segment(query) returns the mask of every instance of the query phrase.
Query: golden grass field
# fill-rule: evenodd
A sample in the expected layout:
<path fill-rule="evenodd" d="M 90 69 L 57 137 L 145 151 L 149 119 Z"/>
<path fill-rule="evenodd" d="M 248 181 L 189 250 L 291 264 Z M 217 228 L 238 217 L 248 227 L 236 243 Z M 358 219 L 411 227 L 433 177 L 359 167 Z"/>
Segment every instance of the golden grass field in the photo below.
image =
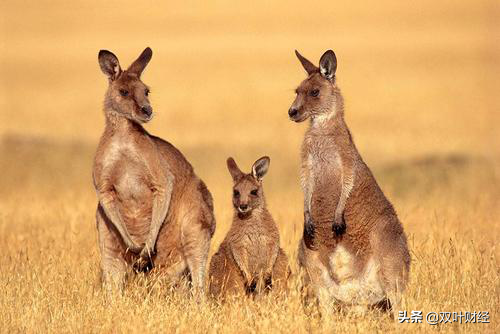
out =
<path fill-rule="evenodd" d="M 312 3 L 282 1 L 242 4 L 224 0 L 215 4 L 188 2 L 166 2 L 10 1 L 0 2 L 1 35 L 0 70 L 0 245 L 0 332 L 125 332 L 236 333 L 367 332 L 499 332 L 500 140 L 497 128 L 500 123 L 500 7 L 496 1 L 385 1 L 357 3 L 347 1 Z M 406 324 L 397 325 L 385 314 L 371 313 L 361 317 L 343 312 L 325 320 L 313 309 L 303 309 L 297 278 L 284 299 L 240 300 L 221 306 L 194 303 L 181 292 L 172 292 L 141 277 L 130 282 L 123 298 L 107 303 L 99 284 L 99 259 L 94 218 L 96 203 L 91 177 L 92 157 L 104 124 L 102 101 L 107 82 L 96 61 L 99 48 L 114 51 L 125 68 L 148 45 L 155 52 L 142 80 L 152 87 L 152 101 L 156 116 L 146 129 L 174 143 L 187 157 L 214 195 L 218 225 L 210 253 L 216 250 L 231 222 L 231 180 L 224 161 L 231 154 L 247 171 L 255 159 L 265 154 L 271 156 L 271 167 L 264 184 L 269 207 L 280 228 L 282 246 L 291 258 L 293 271 L 297 273 L 296 250 L 302 231 L 302 194 L 299 184 L 299 149 L 306 125 L 290 122 L 286 117 L 296 86 L 306 75 L 292 52 L 296 48 L 316 63 L 326 48 L 335 49 L 338 59 L 338 81 L 346 99 L 346 118 L 359 150 L 399 214 L 408 235 L 412 256 L 411 281 L 405 297 L 406 309 L 439 312 L 489 311 L 491 324 Z"/>

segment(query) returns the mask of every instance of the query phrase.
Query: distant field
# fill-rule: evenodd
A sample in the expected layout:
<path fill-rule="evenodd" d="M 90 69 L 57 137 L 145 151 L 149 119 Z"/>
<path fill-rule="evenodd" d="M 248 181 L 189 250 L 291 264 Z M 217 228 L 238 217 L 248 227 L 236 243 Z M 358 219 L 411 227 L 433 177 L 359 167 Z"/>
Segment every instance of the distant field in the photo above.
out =
<path fill-rule="evenodd" d="M 5 247 L 0 259 L 0 332 L 125 332 L 156 331 L 244 333 L 261 332 L 384 332 L 397 330 L 387 315 L 372 314 L 362 317 L 340 313 L 332 319 L 321 319 L 314 309 L 303 309 L 297 279 L 283 300 L 240 301 L 221 307 L 195 304 L 181 293 L 146 287 L 153 281 L 141 278 L 131 282 L 123 298 L 107 305 L 99 286 L 99 261 L 94 218 L 96 202 L 91 180 L 92 157 L 103 127 L 102 100 L 107 83 L 97 64 L 97 51 L 106 48 L 117 54 L 124 68 L 148 45 L 154 50 L 153 59 L 142 77 L 151 88 L 155 117 L 147 129 L 173 143 L 186 155 L 213 194 L 218 225 L 211 249 L 213 254 L 230 226 L 231 216 L 231 180 L 224 161 L 231 155 L 247 170 L 255 159 L 265 154 L 271 156 L 271 167 L 264 184 L 268 204 L 280 228 L 282 245 L 292 260 L 292 270 L 297 271 L 296 252 L 302 229 L 302 194 L 299 184 L 299 151 L 305 127 L 288 121 L 286 113 L 294 97 L 293 90 L 305 76 L 292 50 L 298 49 L 315 63 L 327 48 L 335 49 L 338 59 L 338 81 L 346 99 L 346 117 L 357 146 L 399 214 L 408 235 L 412 256 L 411 282 L 406 295 L 406 309 L 439 312 L 489 311 L 491 324 L 401 324 L 404 332 L 495 332 L 499 331 L 500 143 L 497 127 L 500 122 L 500 42 L 500 9 L 496 1 L 420 1 L 416 4 L 382 0 L 375 4 L 327 1 L 312 5 L 282 1 L 242 4 L 224 0 L 216 5 L 177 2 L 164 4 L 80 1 L 3 1 L 0 5 L 0 171 L 0 243 Z"/>

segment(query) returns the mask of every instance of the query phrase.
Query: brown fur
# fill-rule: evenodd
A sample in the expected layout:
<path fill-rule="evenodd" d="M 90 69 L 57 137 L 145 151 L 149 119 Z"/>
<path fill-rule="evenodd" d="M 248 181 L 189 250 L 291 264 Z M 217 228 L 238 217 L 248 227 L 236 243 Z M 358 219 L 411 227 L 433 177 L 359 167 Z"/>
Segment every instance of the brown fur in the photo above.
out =
<path fill-rule="evenodd" d="M 410 266 L 410 258 L 405 234 L 394 209 L 381 190 L 371 172 L 358 153 L 344 119 L 343 97 L 335 81 L 336 59 L 334 51 L 327 51 L 321 59 L 319 69 L 296 52 L 299 59 L 308 73 L 308 77 L 296 90 L 297 96 L 289 111 L 292 120 L 300 122 L 310 119 L 310 123 L 303 142 L 302 151 L 302 185 L 304 192 L 304 236 L 299 246 L 299 262 L 306 272 L 307 279 L 321 306 L 327 311 L 331 308 L 331 302 L 336 301 L 343 304 L 369 306 L 389 298 L 395 312 L 400 306 L 400 295 L 407 283 Z"/>
<path fill-rule="evenodd" d="M 204 284 L 205 269 L 211 238 L 215 229 L 212 198 L 206 186 L 195 174 L 192 167 L 179 150 L 169 143 L 148 133 L 141 124 L 151 119 L 152 113 L 148 98 L 149 89 L 140 81 L 140 75 L 151 58 L 152 52 L 148 47 L 127 70 L 122 71 L 116 57 L 110 51 L 100 51 L 99 56 L 100 67 L 109 79 L 109 87 L 105 96 L 104 109 L 106 120 L 105 129 L 98 146 L 94 162 L 93 177 L 98 199 L 97 224 L 104 284 L 109 289 L 122 288 L 127 274 L 135 267 L 139 270 L 147 270 L 151 268 L 173 279 L 177 279 L 184 271 L 189 271 L 194 287 L 202 291 Z"/>
<path fill-rule="evenodd" d="M 290 272 L 287 256 L 279 246 L 279 232 L 273 219 L 266 207 L 262 184 L 262 177 L 267 171 L 270 158 L 264 157 L 255 162 L 252 173 L 248 174 L 242 173 L 232 158 L 228 158 L 228 167 L 234 181 L 233 192 L 233 205 L 235 209 L 233 221 L 229 231 L 216 254 L 212 258 L 209 271 L 210 293 L 213 297 L 221 298 L 231 295 L 239 295 L 259 293 L 266 289 L 273 288 L 273 290 L 284 288 Z"/>

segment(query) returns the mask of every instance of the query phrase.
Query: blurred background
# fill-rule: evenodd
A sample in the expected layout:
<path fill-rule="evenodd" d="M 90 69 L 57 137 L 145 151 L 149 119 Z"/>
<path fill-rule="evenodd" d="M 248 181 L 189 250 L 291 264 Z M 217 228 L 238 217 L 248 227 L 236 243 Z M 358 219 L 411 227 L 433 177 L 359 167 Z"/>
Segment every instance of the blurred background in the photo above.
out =
<path fill-rule="evenodd" d="M 500 186 L 500 10 L 498 0 L 432 1 L 253 1 L 244 3 L 233 1 L 2 1 L 0 10 L 0 243 L 7 246 L 0 257 L 1 323 L 28 331 L 80 331 L 89 321 L 105 332 L 117 332 L 116 324 L 155 326 L 154 319 L 186 319 L 182 309 L 170 314 L 169 308 L 133 303 L 106 310 L 95 295 L 99 264 L 94 217 L 96 204 L 91 175 L 94 151 L 104 126 L 102 103 L 108 81 L 98 66 L 97 55 L 101 48 L 114 52 L 125 69 L 147 46 L 153 48 L 153 57 L 141 79 L 152 88 L 151 99 L 155 115 L 146 130 L 175 144 L 186 156 L 214 196 L 218 226 L 210 252 L 214 252 L 232 222 L 231 180 L 224 161 L 232 155 L 243 170 L 250 171 L 252 162 L 264 155 L 271 156 L 271 167 L 263 182 L 270 209 L 279 226 L 282 244 L 296 271 L 296 248 L 302 232 L 302 194 L 299 184 L 300 146 L 307 123 L 296 124 L 288 120 L 287 111 L 294 98 L 294 88 L 307 76 L 293 53 L 296 48 L 315 64 L 326 49 L 333 49 L 338 57 L 337 80 L 346 100 L 345 117 L 359 151 L 398 212 L 407 233 L 412 254 L 412 283 L 406 297 L 413 308 L 434 311 L 497 311 L 498 305 Z M 298 313 L 280 322 L 270 322 L 260 308 L 245 314 L 229 331 L 273 330 L 265 326 L 297 326 L 294 331 L 305 331 L 311 323 L 297 306 Z M 193 315 L 201 332 L 211 325 L 213 311 L 198 319 L 196 309 Z M 343 324 L 368 327 L 372 333 L 373 324 L 356 321 Z M 220 315 L 222 327 L 232 316 Z M 194 324 L 189 320 L 178 320 L 188 328 Z"/>
<path fill-rule="evenodd" d="M 373 3 L 343 1 L 308 4 L 288 1 L 237 3 L 233 1 L 189 2 L 3 1 L 1 5 L 2 33 L 0 108 L 0 168 L 0 195 L 4 203 L 29 198 L 34 204 L 73 196 L 94 209 L 91 170 L 93 154 L 104 124 L 102 103 L 107 81 L 96 62 L 99 49 L 108 49 L 116 54 L 125 69 L 148 45 L 155 53 L 142 79 L 152 87 L 152 102 L 156 116 L 145 128 L 175 144 L 188 158 L 214 194 L 219 219 L 230 217 L 230 178 L 225 165 L 227 156 L 233 156 L 245 171 L 255 159 L 266 154 L 272 158 L 270 173 L 265 184 L 271 207 L 281 217 L 301 217 L 301 195 L 298 172 L 300 144 L 306 124 L 296 124 L 287 120 L 287 111 L 294 97 L 294 89 L 306 75 L 293 53 L 295 48 L 316 64 L 325 50 L 334 49 L 338 59 L 337 78 L 346 100 L 346 118 L 361 154 L 374 171 L 382 186 L 395 200 L 414 206 L 420 203 L 403 201 L 404 196 L 428 194 L 444 187 L 455 172 L 461 185 L 485 177 L 494 183 L 500 147 L 498 132 L 500 99 L 498 93 L 500 77 L 499 9 L 497 1 L 419 1 L 413 3 L 383 0 Z M 93 229 L 92 220 L 79 222 L 82 229 Z M 462 173 L 472 164 L 477 167 L 469 176 Z M 292 223 L 299 229 L 301 223 L 299 218 Z"/>

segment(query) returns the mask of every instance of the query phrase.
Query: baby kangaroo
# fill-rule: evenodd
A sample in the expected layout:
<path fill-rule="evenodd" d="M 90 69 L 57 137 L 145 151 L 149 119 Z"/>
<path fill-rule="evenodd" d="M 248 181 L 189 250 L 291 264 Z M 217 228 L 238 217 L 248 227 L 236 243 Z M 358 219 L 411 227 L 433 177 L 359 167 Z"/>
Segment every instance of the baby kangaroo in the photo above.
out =
<path fill-rule="evenodd" d="M 265 289 L 283 288 L 289 275 L 288 258 L 280 247 L 279 231 L 271 215 L 267 209 L 262 184 L 262 179 L 268 169 L 270 161 L 269 157 L 262 157 L 255 162 L 250 174 L 243 173 L 232 158 L 227 159 L 227 165 L 234 182 L 233 193 L 234 218 L 230 229 L 219 249 L 212 258 L 209 271 L 210 287 L 210 293 L 213 297 L 222 298 L 227 295 L 250 294 L 261 292 Z"/>
<path fill-rule="evenodd" d="M 301 182 L 304 194 L 304 234 L 299 246 L 299 261 L 323 311 L 329 311 L 332 301 L 363 308 L 383 303 L 389 299 L 393 312 L 399 310 L 401 294 L 406 287 L 410 266 L 410 258 L 405 234 L 394 209 L 379 187 L 367 165 L 363 161 L 354 144 L 349 130 L 344 120 L 343 98 L 335 80 L 337 60 L 333 51 L 329 50 L 321 57 L 318 68 L 296 51 L 297 56 L 309 76 L 296 88 L 296 98 L 288 112 L 291 119 L 296 122 L 310 120 L 302 146 Z"/>
<path fill-rule="evenodd" d="M 188 270 L 194 288 L 202 290 L 210 241 L 215 229 L 212 198 L 205 184 L 196 176 L 191 165 L 177 149 L 169 143 L 148 133 L 141 125 L 151 120 L 153 114 L 149 99 L 149 89 L 141 80 L 141 74 L 152 57 L 152 50 L 147 47 L 128 69 L 122 70 L 116 56 L 109 51 L 101 50 L 98 56 L 100 67 L 110 82 L 104 99 L 105 128 L 97 149 L 93 171 L 93 178 L 98 200 L 96 219 L 101 257 L 101 265 L 105 287 L 109 290 L 122 289 L 126 276 L 134 268 L 146 271 L 154 266 L 157 271 L 175 279 Z"/>

